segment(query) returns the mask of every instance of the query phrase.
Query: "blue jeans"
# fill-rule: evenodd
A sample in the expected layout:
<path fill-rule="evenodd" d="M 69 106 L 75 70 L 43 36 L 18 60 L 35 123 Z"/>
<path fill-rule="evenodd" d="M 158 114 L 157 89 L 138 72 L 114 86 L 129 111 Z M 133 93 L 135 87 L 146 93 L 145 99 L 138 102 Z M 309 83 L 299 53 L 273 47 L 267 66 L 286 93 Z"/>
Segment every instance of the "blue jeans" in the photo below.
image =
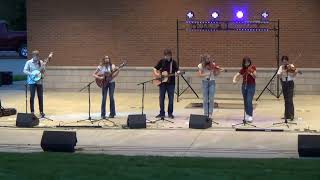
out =
<path fill-rule="evenodd" d="M 110 82 L 112 83 L 109 83 L 106 87 L 102 88 L 102 98 L 101 111 L 101 115 L 102 117 L 106 115 L 106 102 L 108 91 L 109 89 L 110 106 L 110 114 L 111 116 L 115 116 L 116 115 L 115 108 L 114 92 L 115 88 L 115 82 Z"/>
<path fill-rule="evenodd" d="M 247 115 L 252 116 L 253 114 L 253 106 L 252 102 L 255 92 L 255 85 L 242 85 L 242 92 L 244 103 L 245 111 Z"/>
<path fill-rule="evenodd" d="M 165 116 L 164 105 L 165 99 L 165 95 L 167 91 L 169 101 L 168 108 L 168 115 L 172 115 L 173 111 L 174 94 L 175 88 L 175 84 L 171 84 L 161 83 L 163 84 L 159 85 L 159 90 L 160 94 L 159 98 L 160 108 L 160 114 L 161 116 Z"/>
<path fill-rule="evenodd" d="M 214 105 L 215 86 L 215 80 L 202 80 L 202 84 L 203 98 L 203 103 L 204 115 L 209 115 L 213 113 Z M 208 105 L 208 99 L 209 101 L 209 108 Z M 209 99 L 208 97 L 209 95 Z"/>

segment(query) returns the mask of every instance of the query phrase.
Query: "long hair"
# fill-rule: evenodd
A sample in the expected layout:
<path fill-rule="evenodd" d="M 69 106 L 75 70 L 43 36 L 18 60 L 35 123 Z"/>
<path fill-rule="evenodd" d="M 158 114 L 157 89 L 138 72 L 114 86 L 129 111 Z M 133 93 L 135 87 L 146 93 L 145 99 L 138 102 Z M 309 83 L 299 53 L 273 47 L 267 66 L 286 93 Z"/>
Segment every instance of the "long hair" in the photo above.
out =
<path fill-rule="evenodd" d="M 109 63 L 107 63 L 105 62 L 106 56 L 104 56 L 100 61 L 100 66 L 104 66 L 107 67 L 112 65 L 111 59 L 108 55 L 109 61 Z"/>
<path fill-rule="evenodd" d="M 203 54 L 201 54 L 200 57 L 200 63 L 202 64 L 202 68 L 205 68 L 207 64 L 208 65 L 210 62 L 210 58 L 211 56 L 207 53 Z"/>
<path fill-rule="evenodd" d="M 252 63 L 252 62 L 250 58 L 251 57 L 245 56 L 242 61 L 242 68 L 247 68 L 245 65 L 246 62 L 249 62 L 249 66 L 248 67 L 253 64 Z"/>

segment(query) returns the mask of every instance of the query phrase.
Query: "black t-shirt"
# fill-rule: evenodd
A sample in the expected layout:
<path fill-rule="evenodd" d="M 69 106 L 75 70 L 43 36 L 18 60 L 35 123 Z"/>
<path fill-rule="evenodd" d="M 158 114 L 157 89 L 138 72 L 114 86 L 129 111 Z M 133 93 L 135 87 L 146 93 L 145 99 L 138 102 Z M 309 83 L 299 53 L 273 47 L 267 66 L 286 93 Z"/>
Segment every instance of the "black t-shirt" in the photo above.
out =
<path fill-rule="evenodd" d="M 160 71 L 161 72 L 166 71 L 170 74 L 175 73 L 179 70 L 179 68 L 176 61 L 172 59 L 169 61 L 165 59 L 161 59 L 154 68 Z M 168 82 L 165 83 L 169 84 L 175 84 L 175 76 L 172 76 L 168 78 Z M 171 64 L 172 62 L 172 68 L 170 73 L 170 71 Z"/>

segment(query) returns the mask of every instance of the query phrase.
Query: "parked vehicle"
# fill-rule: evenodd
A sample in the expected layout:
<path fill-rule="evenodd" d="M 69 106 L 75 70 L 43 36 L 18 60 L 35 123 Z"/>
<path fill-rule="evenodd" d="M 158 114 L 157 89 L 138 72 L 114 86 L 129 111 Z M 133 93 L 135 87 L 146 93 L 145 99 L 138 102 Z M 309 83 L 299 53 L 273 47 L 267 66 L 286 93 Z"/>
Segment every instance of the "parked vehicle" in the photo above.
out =
<path fill-rule="evenodd" d="M 12 31 L 8 30 L 8 25 L 6 21 L 1 21 L 0 19 L 0 51 L 14 51 L 18 52 L 20 56 L 26 58 L 28 54 L 27 45 L 27 32 L 25 31 Z"/>

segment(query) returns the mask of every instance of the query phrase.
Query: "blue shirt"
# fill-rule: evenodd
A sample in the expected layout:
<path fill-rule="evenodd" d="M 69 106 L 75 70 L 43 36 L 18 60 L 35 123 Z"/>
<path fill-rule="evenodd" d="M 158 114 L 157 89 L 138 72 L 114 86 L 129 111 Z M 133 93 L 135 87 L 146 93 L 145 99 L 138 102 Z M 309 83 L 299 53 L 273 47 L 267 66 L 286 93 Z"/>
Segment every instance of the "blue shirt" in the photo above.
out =
<path fill-rule="evenodd" d="M 23 72 L 27 75 L 28 75 L 27 79 L 27 83 L 30 84 L 42 84 L 43 82 L 43 80 L 42 79 L 35 83 L 32 79 L 31 81 L 30 74 L 33 72 L 31 71 L 37 70 L 41 71 L 41 70 L 45 69 L 44 64 L 42 60 L 37 61 L 36 62 L 33 58 L 29 60 L 28 60 L 25 65 L 24 68 Z M 40 61 L 40 63 L 38 62 Z"/>

